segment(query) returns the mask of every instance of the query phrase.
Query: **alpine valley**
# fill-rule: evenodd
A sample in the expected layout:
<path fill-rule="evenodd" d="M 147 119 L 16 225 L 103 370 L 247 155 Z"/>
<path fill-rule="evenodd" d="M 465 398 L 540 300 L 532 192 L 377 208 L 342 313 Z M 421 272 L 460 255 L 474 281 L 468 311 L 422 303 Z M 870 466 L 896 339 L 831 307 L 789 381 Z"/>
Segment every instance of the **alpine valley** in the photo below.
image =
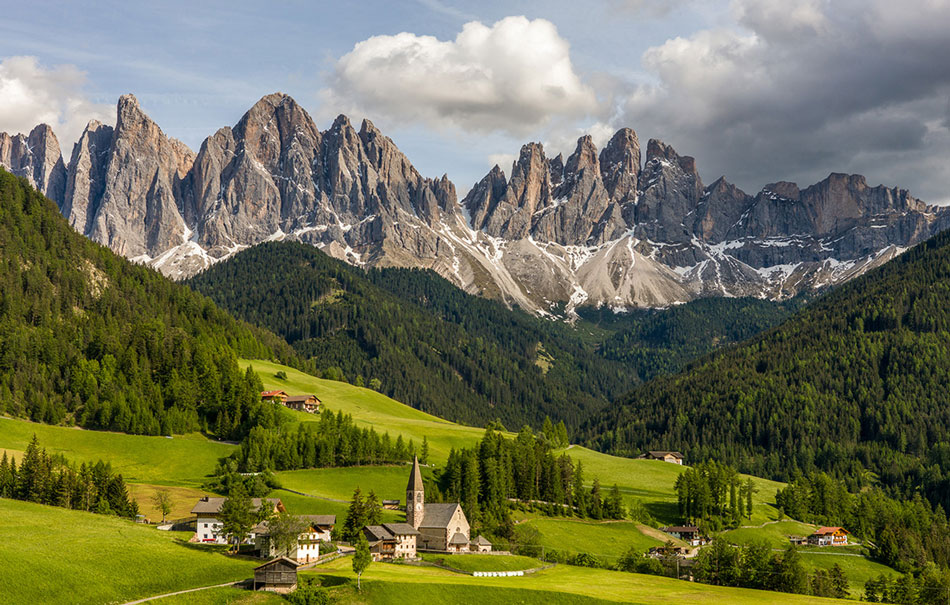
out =
<path fill-rule="evenodd" d="M 621 128 L 599 152 L 589 135 L 580 138 L 572 155 L 549 158 L 540 143 L 524 144 L 508 175 L 497 165 L 460 200 L 449 178 L 423 178 L 391 140 L 365 119 L 357 130 L 344 115 L 322 132 L 303 108 L 287 95 L 276 93 L 261 98 L 234 127 L 224 127 L 205 140 L 197 153 L 164 134 L 131 94 L 119 98 L 115 127 L 91 121 L 66 162 L 50 126 L 39 125 L 28 135 L 0 135 L 0 163 L 56 202 L 75 230 L 133 260 L 148 264 L 175 279 L 186 278 L 258 242 L 287 239 L 312 244 L 330 255 L 358 266 L 430 268 L 461 288 L 542 315 L 573 317 L 579 306 L 664 307 L 705 296 L 748 296 L 778 300 L 850 280 L 950 226 L 950 209 L 928 205 L 902 189 L 868 185 L 863 175 L 834 174 L 804 189 L 791 182 L 774 182 L 752 196 L 721 178 L 704 186 L 694 159 L 657 140 L 649 140 L 644 157 L 635 131 Z"/>

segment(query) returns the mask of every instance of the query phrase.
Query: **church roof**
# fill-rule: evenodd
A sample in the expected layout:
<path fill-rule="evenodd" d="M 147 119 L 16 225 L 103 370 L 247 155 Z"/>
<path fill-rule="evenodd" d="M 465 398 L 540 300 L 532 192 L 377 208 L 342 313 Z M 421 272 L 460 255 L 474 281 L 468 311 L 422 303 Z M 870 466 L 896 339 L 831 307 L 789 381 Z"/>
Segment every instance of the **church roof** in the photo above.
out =
<path fill-rule="evenodd" d="M 461 505 L 457 503 L 425 503 L 424 515 L 420 527 L 431 528 L 447 528 L 457 508 Z"/>
<path fill-rule="evenodd" d="M 469 544 L 469 540 L 465 535 L 460 532 L 456 532 L 449 542 L 449 544 L 456 545 L 465 545 Z"/>
<path fill-rule="evenodd" d="M 422 491 L 424 490 L 418 458 L 414 456 L 412 469 L 407 487 L 407 491 Z"/>
<path fill-rule="evenodd" d="M 486 545 L 491 546 L 491 544 L 484 536 L 480 535 L 475 539 L 471 541 L 472 544 L 477 545 Z"/>

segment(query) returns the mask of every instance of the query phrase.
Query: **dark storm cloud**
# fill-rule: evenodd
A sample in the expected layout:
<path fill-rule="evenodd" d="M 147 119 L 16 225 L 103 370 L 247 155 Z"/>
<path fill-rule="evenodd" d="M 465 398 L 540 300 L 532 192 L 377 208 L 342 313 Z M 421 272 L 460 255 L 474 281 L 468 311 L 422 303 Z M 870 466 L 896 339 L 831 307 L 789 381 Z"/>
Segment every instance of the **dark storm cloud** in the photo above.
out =
<path fill-rule="evenodd" d="M 861 172 L 871 181 L 911 188 L 914 194 L 926 200 L 950 202 L 950 169 L 946 160 L 950 147 L 948 94 L 950 85 L 950 37 L 943 26 L 950 22 L 950 2 L 942 0 L 896 3 L 888 1 L 744 0 L 733 2 L 732 11 L 739 27 L 701 31 L 687 38 L 675 38 L 645 52 L 642 65 L 655 76 L 655 82 L 636 88 L 622 106 L 620 121 L 675 145 L 680 152 L 695 155 L 707 181 L 723 174 L 745 188 L 755 190 L 770 181 L 785 179 L 809 184 L 834 171 Z"/>

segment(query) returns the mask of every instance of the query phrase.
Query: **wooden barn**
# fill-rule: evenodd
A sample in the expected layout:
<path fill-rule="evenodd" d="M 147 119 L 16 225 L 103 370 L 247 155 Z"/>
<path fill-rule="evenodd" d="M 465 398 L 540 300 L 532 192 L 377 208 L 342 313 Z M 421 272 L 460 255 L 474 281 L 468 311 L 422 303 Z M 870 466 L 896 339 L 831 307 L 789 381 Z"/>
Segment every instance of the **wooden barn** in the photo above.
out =
<path fill-rule="evenodd" d="M 281 593 L 289 593 L 297 588 L 297 568 L 301 565 L 292 559 L 285 557 L 280 557 L 255 568 L 253 586 L 254 590 L 263 590 Z"/>

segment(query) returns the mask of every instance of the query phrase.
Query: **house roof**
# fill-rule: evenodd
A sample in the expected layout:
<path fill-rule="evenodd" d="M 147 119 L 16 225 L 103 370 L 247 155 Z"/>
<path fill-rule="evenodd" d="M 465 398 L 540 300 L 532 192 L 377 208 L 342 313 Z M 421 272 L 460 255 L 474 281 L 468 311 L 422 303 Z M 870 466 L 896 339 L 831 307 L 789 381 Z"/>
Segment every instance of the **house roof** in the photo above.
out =
<path fill-rule="evenodd" d="M 370 541 L 380 541 L 391 540 L 395 537 L 386 527 L 379 525 L 368 525 L 363 528 L 364 533 Z"/>
<path fill-rule="evenodd" d="M 811 535 L 826 535 L 833 534 L 839 531 L 848 534 L 848 531 L 841 527 L 820 527 Z"/>
<path fill-rule="evenodd" d="M 289 403 L 306 402 L 312 398 L 317 402 L 320 403 L 320 400 L 314 395 L 300 395 L 298 396 L 289 396 L 285 399 L 285 403 Z"/>
<path fill-rule="evenodd" d="M 664 457 L 667 455 L 673 455 L 673 456 L 681 459 L 684 458 L 683 454 L 676 451 L 649 451 L 648 454 L 653 457 Z"/>
<path fill-rule="evenodd" d="M 295 569 L 301 565 L 301 564 L 294 560 L 284 556 L 272 560 L 259 566 L 255 568 L 254 567 L 255 571 L 261 569 L 269 567 L 281 562 L 291 565 Z"/>
<path fill-rule="evenodd" d="M 662 528 L 662 531 L 669 533 L 695 533 L 699 532 L 699 528 L 695 526 L 670 526 Z"/>
<path fill-rule="evenodd" d="M 424 489 L 418 458 L 419 457 L 414 456 L 412 468 L 407 486 L 407 491 L 423 491 Z"/>
<path fill-rule="evenodd" d="M 475 545 L 486 545 L 491 546 L 491 544 L 484 536 L 480 535 L 470 542 Z"/>
<path fill-rule="evenodd" d="M 407 523 L 387 523 L 382 526 L 395 536 L 402 535 L 420 535 L 420 533 L 411 525 Z"/>
<path fill-rule="evenodd" d="M 456 532 L 450 540 L 448 544 L 457 545 L 465 545 L 469 543 L 469 539 L 465 537 L 465 535 L 460 532 Z"/>
<path fill-rule="evenodd" d="M 461 507 L 459 503 L 434 503 L 432 504 L 426 503 L 423 518 L 420 527 L 429 528 L 447 528 L 456 510 Z"/>
<path fill-rule="evenodd" d="M 219 513 L 223 505 L 227 498 L 223 497 L 212 497 L 206 496 L 198 500 L 198 501 L 191 511 L 191 514 L 214 513 Z M 271 503 L 279 510 L 283 509 L 283 504 L 279 498 L 268 498 L 264 499 L 258 498 L 251 498 L 251 508 L 255 510 L 260 508 L 263 499 Z"/>
<path fill-rule="evenodd" d="M 280 395 L 287 396 L 286 392 L 282 390 L 273 390 L 269 391 L 265 391 L 261 392 L 261 397 L 264 398 L 282 396 Z"/>
<path fill-rule="evenodd" d="M 335 525 L 336 519 L 336 515 L 300 515 L 299 517 L 313 524 L 313 525 L 322 527 Z"/>

